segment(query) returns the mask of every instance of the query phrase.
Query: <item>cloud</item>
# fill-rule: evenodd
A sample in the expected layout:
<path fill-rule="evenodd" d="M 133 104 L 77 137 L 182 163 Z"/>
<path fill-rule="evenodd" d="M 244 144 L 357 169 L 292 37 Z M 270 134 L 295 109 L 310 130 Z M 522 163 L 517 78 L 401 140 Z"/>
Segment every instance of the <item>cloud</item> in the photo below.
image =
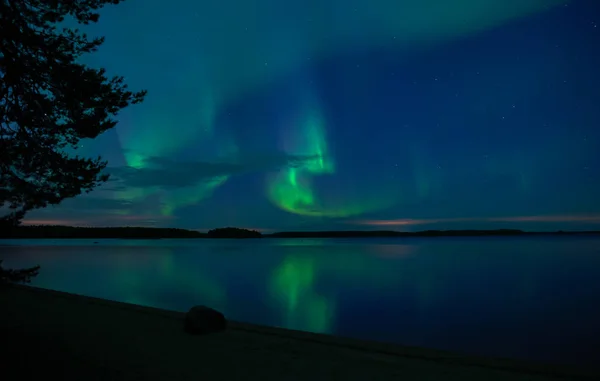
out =
<path fill-rule="evenodd" d="M 89 195 L 81 195 L 74 198 L 64 200 L 59 206 L 62 210 L 71 210 L 75 211 L 80 210 L 85 210 L 87 213 L 96 211 L 101 212 L 121 211 L 132 208 L 134 205 L 131 201 L 100 197 Z"/>
<path fill-rule="evenodd" d="M 170 226 L 169 221 L 173 218 L 165 216 L 139 215 L 109 215 L 78 216 L 68 215 L 60 213 L 55 213 L 51 216 L 28 216 L 23 222 L 24 225 L 52 225 L 75 226 L 98 227 L 142 226 L 145 227 L 159 227 Z"/>
<path fill-rule="evenodd" d="M 543 215 L 521 216 L 474 218 L 449 218 L 427 219 L 392 219 L 370 220 L 362 220 L 346 221 L 347 224 L 351 224 L 384 228 L 391 228 L 408 227 L 422 225 L 469 223 L 473 222 L 480 223 L 484 222 L 493 223 L 497 222 L 504 223 L 564 223 L 577 223 L 600 224 L 600 214 L 587 214 L 585 215 Z"/>
<path fill-rule="evenodd" d="M 49 206 L 43 209 L 34 210 L 27 214 L 24 223 L 30 225 L 63 225 L 86 226 L 159 226 L 168 222 L 172 217 L 159 215 L 153 212 L 157 206 L 156 200 L 143 200 L 139 202 L 133 202 L 126 200 L 98 196 L 106 193 L 100 191 L 93 192 L 68 199 L 55 206 Z"/>
<path fill-rule="evenodd" d="M 317 155 L 307 156 L 288 155 L 283 152 L 269 155 L 249 155 L 213 162 L 177 161 L 161 157 L 150 157 L 145 159 L 143 168 L 123 167 L 108 168 L 107 172 L 111 174 L 111 187 L 122 189 L 133 187 L 138 188 L 158 188 L 169 189 L 190 187 L 221 176 L 231 176 L 251 172 L 273 170 L 284 167 L 295 167 L 300 166 L 307 162 L 318 159 Z"/>
<path fill-rule="evenodd" d="M 105 226 L 116 224 L 160 224 L 169 218 L 157 213 L 168 201 L 152 196 L 158 188 L 178 197 L 182 197 L 177 191 L 193 189 L 204 182 L 208 183 L 215 178 L 251 172 L 273 170 L 278 168 L 298 166 L 312 160 L 317 160 L 317 156 L 293 156 L 282 153 L 275 153 L 268 155 L 246 155 L 216 162 L 176 161 L 161 157 L 147 157 L 143 168 L 123 167 L 114 167 L 107 170 L 112 175 L 108 182 L 95 189 L 92 193 L 65 200 L 58 205 L 34 211 L 28 214 L 26 222 L 30 224 L 65 224 Z M 129 190 L 142 191 L 142 197 L 126 197 Z"/>

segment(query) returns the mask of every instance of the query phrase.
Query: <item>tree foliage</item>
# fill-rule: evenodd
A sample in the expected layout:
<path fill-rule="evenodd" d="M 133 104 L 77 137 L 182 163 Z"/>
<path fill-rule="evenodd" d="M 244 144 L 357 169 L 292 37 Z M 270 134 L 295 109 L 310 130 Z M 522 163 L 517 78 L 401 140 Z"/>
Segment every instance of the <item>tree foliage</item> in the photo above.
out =
<path fill-rule="evenodd" d="M 12 225 L 18 224 L 28 211 L 59 203 L 64 199 L 88 192 L 108 179 L 108 175 L 102 173 L 107 163 L 100 158 L 86 158 L 75 154 L 81 139 L 94 138 L 117 124 L 113 117 L 123 108 L 142 101 L 146 92 L 130 92 L 122 77 L 108 78 L 104 69 L 93 69 L 79 62 L 83 54 L 95 52 L 103 42 L 103 38 L 90 38 L 78 29 L 63 27 L 65 20 L 84 25 L 97 22 L 99 18 L 98 10 L 106 4 L 118 4 L 122 0 L 0 0 L 0 222 Z"/>
<path fill-rule="evenodd" d="M 0 260 L 0 285 L 8 283 L 30 283 L 31 278 L 37 276 L 40 268 L 40 266 L 37 266 L 29 268 L 16 270 L 10 269 L 4 269 L 2 266 L 2 260 Z"/>

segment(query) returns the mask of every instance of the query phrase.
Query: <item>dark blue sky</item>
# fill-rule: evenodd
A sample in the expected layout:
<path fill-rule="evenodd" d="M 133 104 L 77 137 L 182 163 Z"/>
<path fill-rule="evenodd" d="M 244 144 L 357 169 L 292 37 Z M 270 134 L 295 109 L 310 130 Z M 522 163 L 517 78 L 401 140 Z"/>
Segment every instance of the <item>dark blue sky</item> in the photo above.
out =
<path fill-rule="evenodd" d="M 119 6 L 106 8 L 90 32 L 107 36 L 106 44 L 85 62 L 107 68 L 110 74 L 124 75 L 131 87 L 149 89 L 147 100 L 120 113 L 118 126 L 94 141 L 83 143 L 83 152 L 108 159 L 111 181 L 92 193 L 31 214 L 28 222 L 88 225 L 147 225 L 207 229 L 227 225 L 269 230 L 483 228 L 512 227 L 533 230 L 564 229 L 597 229 L 600 225 L 600 71 L 600 5 L 595 1 L 512 0 L 298 1 L 171 1 L 169 9 L 157 0 L 129 0 Z"/>

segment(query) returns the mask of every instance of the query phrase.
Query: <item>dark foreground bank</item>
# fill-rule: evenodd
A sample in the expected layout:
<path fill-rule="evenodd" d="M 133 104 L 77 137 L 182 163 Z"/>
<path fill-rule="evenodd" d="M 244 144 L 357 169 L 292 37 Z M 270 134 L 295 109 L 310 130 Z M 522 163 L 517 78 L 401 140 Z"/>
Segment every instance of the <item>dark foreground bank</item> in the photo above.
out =
<path fill-rule="evenodd" d="M 183 314 L 174 312 L 22 286 L 10 286 L 0 289 L 0 333 L 3 337 L 0 356 L 3 380 L 22 380 L 55 377 L 64 380 L 254 380 L 449 380 L 527 380 L 532 381 L 592 379 L 593 375 L 579 370 L 552 366 L 541 366 L 516 361 L 483 359 L 424 349 L 402 347 L 232 322 L 224 332 L 203 336 L 190 336 L 183 331 Z"/>

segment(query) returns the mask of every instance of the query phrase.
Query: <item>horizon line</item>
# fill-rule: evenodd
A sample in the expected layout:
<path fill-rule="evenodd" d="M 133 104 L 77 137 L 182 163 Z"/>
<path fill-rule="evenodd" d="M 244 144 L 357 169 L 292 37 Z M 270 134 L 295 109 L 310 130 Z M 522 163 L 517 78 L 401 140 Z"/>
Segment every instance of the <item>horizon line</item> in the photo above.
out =
<path fill-rule="evenodd" d="M 16 228 L 29 227 L 57 227 L 70 228 L 93 229 L 120 229 L 131 228 L 135 229 L 164 230 L 173 229 L 207 234 L 209 230 L 224 229 L 231 228 L 243 230 L 255 231 L 267 235 L 287 233 L 330 233 L 345 232 L 349 233 L 354 232 L 366 233 L 385 232 L 415 234 L 434 231 L 437 232 L 495 232 L 502 231 L 528 233 L 589 233 L 600 232 L 600 230 L 570 230 L 560 229 L 543 231 L 537 230 L 526 230 L 514 228 L 478 229 L 429 229 L 414 231 L 390 230 L 358 230 L 354 229 L 346 230 L 341 230 L 337 229 L 331 230 L 288 230 L 274 231 L 270 233 L 265 233 L 256 229 L 230 226 L 222 227 L 218 227 L 210 229 L 195 229 L 172 227 L 127 226 L 86 226 L 64 225 L 42 224 L 35 225 L 31 224 L 23 225 Z"/>

